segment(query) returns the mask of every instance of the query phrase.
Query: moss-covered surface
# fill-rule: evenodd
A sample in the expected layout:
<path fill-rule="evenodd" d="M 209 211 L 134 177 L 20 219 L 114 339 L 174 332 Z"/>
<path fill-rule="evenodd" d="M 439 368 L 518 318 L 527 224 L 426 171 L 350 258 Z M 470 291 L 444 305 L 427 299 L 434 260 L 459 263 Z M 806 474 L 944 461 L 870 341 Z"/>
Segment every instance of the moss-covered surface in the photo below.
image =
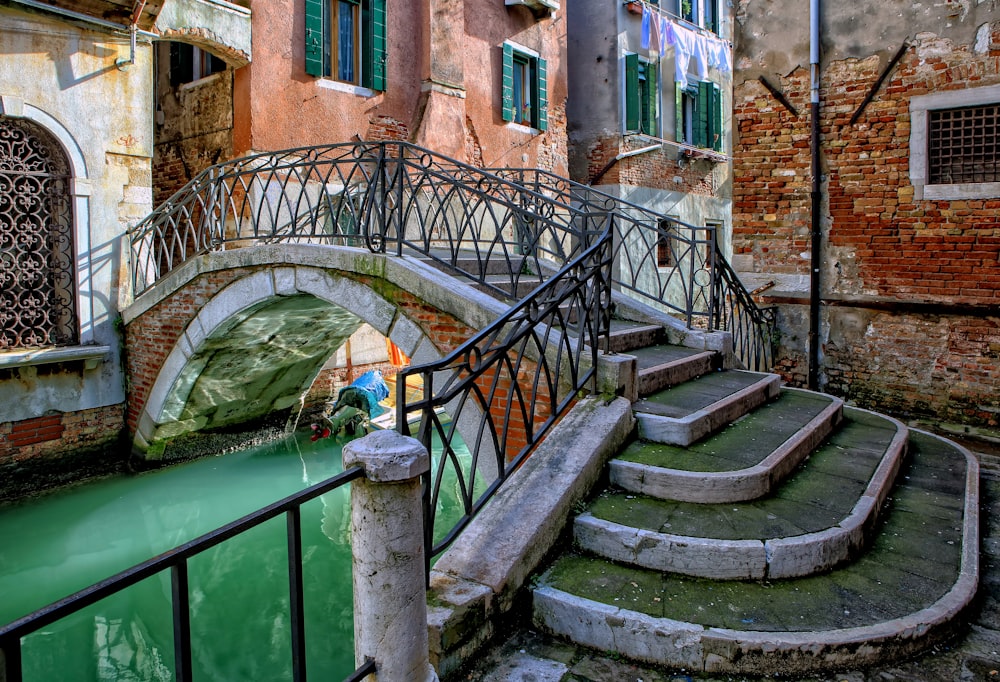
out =
<path fill-rule="evenodd" d="M 621 460 L 676 470 L 703 472 L 719 472 L 736 471 L 757 465 L 795 434 L 834 401 L 829 396 L 793 391 L 783 391 L 776 400 L 756 410 L 708 438 L 686 447 L 635 440 L 617 457 Z"/>
<path fill-rule="evenodd" d="M 664 364 L 694 356 L 703 353 L 704 351 L 696 349 L 668 344 L 660 344 L 626 351 L 626 354 L 636 357 L 639 370 Z"/>
<path fill-rule="evenodd" d="M 846 410 L 843 425 L 800 466 L 796 472 L 770 496 L 749 502 L 706 504 L 661 500 L 616 489 L 608 489 L 595 499 L 590 509 L 593 516 L 624 525 L 683 536 L 734 540 L 743 539 L 768 539 L 794 536 L 826 529 L 836 525 L 848 516 L 867 486 L 896 432 L 894 424 L 886 419 L 854 410 Z"/>
<path fill-rule="evenodd" d="M 672 418 L 683 418 L 739 391 L 761 380 L 768 375 L 742 371 L 720 371 L 703 375 L 695 379 L 674 386 L 646 397 L 635 404 L 635 410 Z"/>
<path fill-rule="evenodd" d="M 603 559 L 575 554 L 562 556 L 541 578 L 541 582 L 578 596 L 659 617 L 716 627 L 753 631 L 818 631 L 871 625 L 918 611 L 941 598 L 954 584 L 960 572 L 966 463 L 963 456 L 949 444 L 920 434 L 911 434 L 911 453 L 887 506 L 887 513 L 872 546 L 854 562 L 824 574 L 796 579 L 768 582 L 715 581 L 622 566 Z M 801 525 L 816 525 L 811 519 L 801 518 Z M 840 494 L 830 490 L 831 498 Z"/>

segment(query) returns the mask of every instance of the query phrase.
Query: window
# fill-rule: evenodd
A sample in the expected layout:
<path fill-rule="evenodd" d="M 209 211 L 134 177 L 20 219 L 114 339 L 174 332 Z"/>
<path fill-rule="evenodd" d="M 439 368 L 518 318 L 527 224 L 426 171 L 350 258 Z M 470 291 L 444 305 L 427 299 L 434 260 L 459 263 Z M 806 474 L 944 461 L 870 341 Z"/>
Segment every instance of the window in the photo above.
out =
<path fill-rule="evenodd" d="M 657 246 L 657 267 L 663 268 L 674 267 L 677 263 L 677 258 L 674 252 L 673 236 L 674 232 L 674 225 L 673 221 L 666 219 L 660 219 L 658 223 Z"/>
<path fill-rule="evenodd" d="M 659 85 L 656 64 L 640 60 L 638 54 L 625 54 L 625 105 L 626 109 L 625 122 L 626 132 L 638 132 L 654 136 L 660 135 L 657 123 Z"/>
<path fill-rule="evenodd" d="M 676 91 L 675 107 L 676 119 L 676 140 L 700 148 L 705 148 L 721 152 L 723 148 L 722 107 L 722 99 L 720 87 L 710 82 L 693 82 L 684 88 L 677 86 Z"/>
<path fill-rule="evenodd" d="M 1000 160 L 998 140 L 998 124 L 1000 120 L 1000 105 L 993 105 L 930 111 L 928 122 L 928 155 L 929 183 L 934 184 L 946 184 L 1000 182 Z"/>
<path fill-rule="evenodd" d="M 916 200 L 950 200 L 1000 197 L 1000 84 L 917 96 L 910 99 L 910 178 Z"/>
<path fill-rule="evenodd" d="M 506 42 L 503 46 L 502 83 L 502 120 L 520 124 L 544 131 L 547 127 L 547 84 L 546 61 L 524 50 L 518 49 Z"/>
<path fill-rule="evenodd" d="M 226 69 L 226 64 L 223 60 L 208 52 L 190 44 L 175 42 L 170 42 L 170 82 L 173 87 L 199 80 L 215 73 L 221 72 Z"/>
<path fill-rule="evenodd" d="M 0 339 L 0 350 L 8 350 L 70 345 L 78 343 L 72 207 L 69 192 L 69 162 L 57 140 L 44 129 L 29 121 L 0 115 L 0 185 L 5 189 L 0 194 Z"/>
<path fill-rule="evenodd" d="M 340 82 L 381 91 L 386 89 L 385 74 L 386 50 L 386 0 L 306 0 L 306 16 L 305 64 L 307 74 L 329 78 Z"/>

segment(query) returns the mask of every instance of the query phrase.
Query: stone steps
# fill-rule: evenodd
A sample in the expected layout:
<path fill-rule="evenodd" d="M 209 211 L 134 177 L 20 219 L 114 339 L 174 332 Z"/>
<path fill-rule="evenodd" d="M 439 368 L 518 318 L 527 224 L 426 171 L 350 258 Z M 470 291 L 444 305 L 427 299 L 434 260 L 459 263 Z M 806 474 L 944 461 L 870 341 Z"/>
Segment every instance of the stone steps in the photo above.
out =
<path fill-rule="evenodd" d="M 906 427 L 892 419 L 851 409 L 841 428 L 770 496 L 751 501 L 708 504 L 659 499 L 615 489 L 605 490 L 574 523 L 574 540 L 579 547 L 622 563 L 706 578 L 759 580 L 800 576 L 826 570 L 851 558 L 869 541 L 880 508 L 893 483 L 906 445 Z"/>
<path fill-rule="evenodd" d="M 629 491 L 664 499 L 708 503 L 745 501 L 766 495 L 782 480 L 821 442 L 825 439 L 842 418 L 842 401 L 836 398 L 793 389 L 783 389 L 777 399 L 731 424 L 711 437 L 686 447 L 636 440 L 610 463 L 610 479 L 612 484 Z"/>
<path fill-rule="evenodd" d="M 978 464 L 963 448 L 929 434 L 910 432 L 910 450 L 871 545 L 838 568 L 802 577 L 759 581 L 713 580 L 625 565 L 596 555 L 564 554 L 542 575 L 533 593 L 533 616 L 536 626 L 594 648 L 653 663 L 709 673 L 794 675 L 870 664 L 910 655 L 950 637 L 975 595 L 978 579 Z M 834 442 L 821 468 L 834 477 L 852 471 L 853 460 L 837 456 Z M 790 496 L 795 500 L 835 498 L 838 492 L 815 490 Z M 851 410 L 844 422 L 868 420 L 866 413 Z"/>
<path fill-rule="evenodd" d="M 683 446 L 689 445 L 778 396 L 781 378 L 776 375 L 734 370 L 727 370 L 702 375 L 640 400 L 634 404 L 638 426 L 639 437 L 645 440 Z"/>

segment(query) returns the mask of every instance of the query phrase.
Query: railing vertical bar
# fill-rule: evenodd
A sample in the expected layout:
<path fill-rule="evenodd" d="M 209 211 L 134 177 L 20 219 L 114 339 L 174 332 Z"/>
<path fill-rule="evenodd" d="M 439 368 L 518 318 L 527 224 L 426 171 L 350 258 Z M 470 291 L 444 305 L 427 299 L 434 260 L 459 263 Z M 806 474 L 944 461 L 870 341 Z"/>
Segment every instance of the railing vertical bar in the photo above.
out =
<path fill-rule="evenodd" d="M 0 643 L 0 675 L 0 679 L 4 682 L 22 682 L 23 673 L 22 666 L 22 658 L 20 637 L 13 637 Z"/>
<path fill-rule="evenodd" d="M 192 665 L 188 572 L 187 560 L 183 558 L 171 566 L 171 573 L 174 643 L 175 667 L 175 678 L 177 682 L 189 682 L 193 679 Z"/>
<path fill-rule="evenodd" d="M 306 650 L 302 552 L 301 529 L 301 507 L 297 506 L 286 511 L 286 519 L 290 612 L 292 659 L 292 677 L 295 682 L 306 682 Z"/>

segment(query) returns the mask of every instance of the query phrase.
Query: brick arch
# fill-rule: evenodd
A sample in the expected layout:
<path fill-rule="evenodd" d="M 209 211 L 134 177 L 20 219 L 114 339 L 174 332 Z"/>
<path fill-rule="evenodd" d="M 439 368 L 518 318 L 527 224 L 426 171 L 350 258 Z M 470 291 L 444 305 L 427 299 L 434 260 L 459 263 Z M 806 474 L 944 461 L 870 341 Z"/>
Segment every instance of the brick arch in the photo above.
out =
<path fill-rule="evenodd" d="M 220 58 L 229 65 L 238 68 L 248 65 L 250 61 L 250 55 L 243 50 L 228 44 L 223 38 L 207 28 L 197 27 L 171 28 L 164 29 L 160 32 L 159 39 L 189 44 L 208 51 Z"/>
<path fill-rule="evenodd" d="M 205 342 L 237 318 L 258 307 L 288 297 L 308 295 L 340 307 L 354 314 L 391 340 L 417 364 L 441 357 L 476 331 L 459 320 L 377 277 L 346 273 L 321 267 L 273 265 L 216 270 L 197 275 L 129 322 L 126 327 L 127 358 L 131 383 L 128 423 L 134 437 L 134 449 L 144 457 L 154 443 L 164 441 L 157 433 L 163 425 L 170 422 L 178 397 L 174 392 L 186 390 L 178 382 L 188 362 Z"/>

